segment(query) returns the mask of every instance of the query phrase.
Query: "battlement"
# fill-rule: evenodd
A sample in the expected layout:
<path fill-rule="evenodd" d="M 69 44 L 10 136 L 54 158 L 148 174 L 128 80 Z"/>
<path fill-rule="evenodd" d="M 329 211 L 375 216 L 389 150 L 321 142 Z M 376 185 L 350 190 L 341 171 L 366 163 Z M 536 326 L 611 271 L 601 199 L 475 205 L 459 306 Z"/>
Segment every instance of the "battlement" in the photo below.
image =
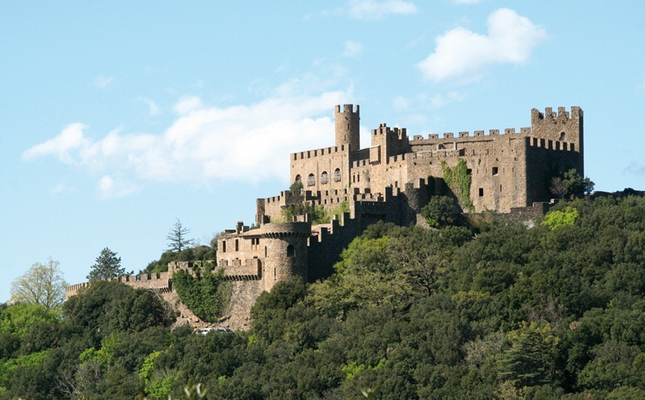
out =
<path fill-rule="evenodd" d="M 428 134 L 426 139 L 423 135 L 414 135 L 412 140 L 410 142 L 411 145 L 416 145 L 441 142 L 451 142 L 457 139 L 461 142 L 461 139 L 470 139 L 485 138 L 492 139 L 499 136 L 523 136 L 530 135 L 532 131 L 530 127 L 522 127 L 518 133 L 515 128 L 505 128 L 502 132 L 498 129 L 489 129 L 487 135 L 484 130 L 475 130 L 472 135 L 469 131 L 459 131 L 456 138 L 454 132 L 447 132 L 443 133 L 442 137 L 435 133 Z"/>
<path fill-rule="evenodd" d="M 577 106 L 571 106 L 571 112 L 566 111 L 565 107 L 558 107 L 558 111 L 556 114 L 551 107 L 546 107 L 544 113 L 535 108 L 531 110 L 531 114 L 532 124 L 541 121 L 550 121 L 561 122 L 565 121 L 576 120 L 583 116 L 583 112 L 581 108 Z"/>
<path fill-rule="evenodd" d="M 302 160 L 314 158 L 321 156 L 328 156 L 331 154 L 346 152 L 349 150 L 343 143 L 339 146 L 335 146 L 317 149 L 291 153 L 290 158 L 295 161 L 298 160 Z"/>
<path fill-rule="evenodd" d="M 407 129 L 405 128 L 391 127 L 393 128 L 387 127 L 386 123 L 381 123 L 377 129 L 372 129 L 372 136 L 385 135 L 391 134 L 396 136 L 399 140 L 403 140 L 407 135 Z"/>

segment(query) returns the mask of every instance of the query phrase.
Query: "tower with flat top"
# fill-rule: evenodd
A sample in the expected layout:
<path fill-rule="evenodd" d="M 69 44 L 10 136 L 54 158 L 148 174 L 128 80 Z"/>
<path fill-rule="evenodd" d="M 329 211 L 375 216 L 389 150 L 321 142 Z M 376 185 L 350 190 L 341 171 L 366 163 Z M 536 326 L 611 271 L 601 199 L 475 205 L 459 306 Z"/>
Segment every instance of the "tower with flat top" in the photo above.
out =
<path fill-rule="evenodd" d="M 355 110 L 352 104 L 345 104 L 341 112 L 341 106 L 336 104 L 335 111 L 335 127 L 336 145 L 337 147 L 348 146 L 350 151 L 358 151 L 360 148 L 360 118 L 359 105 L 356 105 Z"/>

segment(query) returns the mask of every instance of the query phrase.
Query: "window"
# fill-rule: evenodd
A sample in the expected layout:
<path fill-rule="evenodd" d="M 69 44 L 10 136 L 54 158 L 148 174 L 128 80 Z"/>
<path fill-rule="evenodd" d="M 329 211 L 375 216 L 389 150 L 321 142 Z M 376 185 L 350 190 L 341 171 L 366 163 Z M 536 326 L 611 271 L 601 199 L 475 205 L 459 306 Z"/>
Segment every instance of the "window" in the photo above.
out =
<path fill-rule="evenodd" d="M 287 256 L 290 257 L 295 257 L 295 249 L 293 245 L 288 245 L 287 248 Z"/>
<path fill-rule="evenodd" d="M 266 258 L 268 255 L 267 245 L 266 247 L 265 245 L 264 252 L 264 257 Z"/>
<path fill-rule="evenodd" d="M 479 197 L 483 197 L 484 195 L 484 190 L 483 188 L 479 188 Z"/>
<path fill-rule="evenodd" d="M 565 139 L 565 132 L 561 132 L 560 135 L 559 141 L 560 139 L 560 141 L 564 141 Z"/>
<path fill-rule="evenodd" d="M 239 240 L 237 239 L 235 239 L 235 250 L 236 252 L 239 251 Z"/>
<path fill-rule="evenodd" d="M 309 186 L 314 186 L 315 184 L 315 178 L 314 174 L 309 174 L 307 182 L 308 187 Z"/>
<path fill-rule="evenodd" d="M 492 175 L 498 175 L 498 167 L 492 167 Z"/>
<path fill-rule="evenodd" d="M 325 170 L 321 175 L 321 184 L 327 184 L 328 182 L 328 174 Z"/>
<path fill-rule="evenodd" d="M 226 242 L 224 239 L 222 242 L 222 252 L 225 253 L 226 251 Z"/>
<path fill-rule="evenodd" d="M 341 180 L 341 172 L 339 168 L 336 168 L 334 172 L 334 181 L 336 182 L 340 182 Z"/>
<path fill-rule="evenodd" d="M 300 175 L 296 175 L 295 180 L 295 182 L 301 182 L 301 177 Z"/>

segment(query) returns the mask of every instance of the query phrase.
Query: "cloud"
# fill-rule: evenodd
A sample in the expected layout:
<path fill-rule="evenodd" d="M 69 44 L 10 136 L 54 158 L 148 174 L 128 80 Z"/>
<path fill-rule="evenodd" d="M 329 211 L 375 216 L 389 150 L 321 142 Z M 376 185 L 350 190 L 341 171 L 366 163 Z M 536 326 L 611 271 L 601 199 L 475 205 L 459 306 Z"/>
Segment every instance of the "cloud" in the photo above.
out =
<path fill-rule="evenodd" d="M 396 96 L 393 100 L 393 107 L 397 110 L 401 111 L 402 110 L 407 110 L 409 107 L 409 103 L 408 99 L 402 96 Z"/>
<path fill-rule="evenodd" d="M 465 94 L 455 91 L 451 91 L 443 95 L 438 93 L 433 96 L 429 98 L 423 96 L 420 100 L 425 106 L 431 109 L 438 109 L 442 107 L 447 104 L 457 101 L 461 101 L 466 98 Z"/>
<path fill-rule="evenodd" d="M 350 17 L 363 20 L 373 20 L 380 19 L 390 14 L 399 14 L 403 15 L 416 13 L 417 9 L 413 3 L 400 0 L 387 0 L 383 1 L 369 0 L 353 0 L 348 3 Z"/>
<path fill-rule="evenodd" d="M 24 152 L 22 156 L 23 160 L 29 161 L 44 155 L 53 154 L 57 156 L 62 163 L 73 164 L 73 158 L 70 154 L 70 150 L 77 150 L 88 146 L 89 142 L 83 135 L 83 130 L 87 127 L 80 123 L 73 123 L 64 128 L 60 134 L 54 138 L 46 141 L 40 144 L 36 145 Z"/>
<path fill-rule="evenodd" d="M 629 166 L 624 170 L 625 173 L 639 177 L 645 178 L 645 166 L 639 163 L 633 162 L 631 162 Z"/>
<path fill-rule="evenodd" d="M 363 49 L 363 47 L 362 43 L 349 40 L 345 44 L 345 48 L 343 54 L 343 56 L 348 57 L 353 57 L 361 53 Z"/>
<path fill-rule="evenodd" d="M 200 98 L 196 96 L 184 96 L 178 101 L 174 107 L 175 112 L 181 115 L 184 115 L 195 109 L 201 108 L 203 107 Z"/>
<path fill-rule="evenodd" d="M 152 116 L 158 116 L 162 114 L 162 113 L 156 103 L 156 102 L 146 98 L 139 98 L 148 105 L 149 111 L 149 115 Z"/>
<path fill-rule="evenodd" d="M 58 136 L 34 146 L 23 153 L 23 159 L 28 161 L 47 156 L 57 157 L 60 161 L 101 177 L 96 187 L 103 198 L 124 196 L 133 192 L 146 180 L 169 182 L 240 180 L 254 182 L 269 178 L 288 180 L 288 156 L 291 152 L 328 146 L 334 131 L 334 121 L 330 117 L 334 104 L 342 104 L 347 98 L 346 92 L 334 91 L 314 96 L 285 96 L 271 97 L 252 105 L 239 105 L 222 108 L 204 105 L 199 97 L 181 97 L 174 108 L 179 115 L 162 134 L 123 134 L 121 126 L 98 140 L 90 140 L 83 132 L 90 128 L 78 122 L 65 127 Z"/>
<path fill-rule="evenodd" d="M 462 83 L 470 82 L 479 79 L 490 65 L 506 63 L 521 64 L 528 60 L 534 47 L 547 38 L 546 30 L 535 25 L 528 19 L 519 15 L 513 10 L 503 8 L 495 11 L 488 17 L 488 35 L 481 35 L 460 27 L 449 31 L 435 39 L 436 45 L 435 52 L 431 54 L 423 61 L 417 64 L 426 79 L 436 81 L 450 80 Z"/>
<path fill-rule="evenodd" d="M 122 197 L 134 192 L 138 189 L 135 184 L 126 180 L 118 179 L 115 181 L 111 176 L 105 175 L 98 181 L 97 188 L 100 196 L 105 199 Z"/>
<path fill-rule="evenodd" d="M 95 79 L 94 83 L 95 87 L 99 89 L 103 89 L 107 87 L 112 81 L 114 77 L 109 77 L 109 78 L 102 75 L 101 75 Z"/>

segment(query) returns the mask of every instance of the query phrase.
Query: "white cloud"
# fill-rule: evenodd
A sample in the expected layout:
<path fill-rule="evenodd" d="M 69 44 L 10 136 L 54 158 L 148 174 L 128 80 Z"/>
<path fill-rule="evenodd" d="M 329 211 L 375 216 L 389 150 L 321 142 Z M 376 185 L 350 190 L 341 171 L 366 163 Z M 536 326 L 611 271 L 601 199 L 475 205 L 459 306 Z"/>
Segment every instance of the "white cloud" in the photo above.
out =
<path fill-rule="evenodd" d="M 187 114 L 191 111 L 203 107 L 200 98 L 196 96 L 184 96 L 177 102 L 174 108 L 175 112 L 181 115 Z"/>
<path fill-rule="evenodd" d="M 147 104 L 149 109 L 149 115 L 152 116 L 158 116 L 162 114 L 162 113 L 156 103 L 152 100 L 143 97 L 139 99 L 141 100 Z"/>
<path fill-rule="evenodd" d="M 402 96 L 396 96 L 393 100 L 393 107 L 397 110 L 405 110 L 409 108 L 409 104 L 408 99 Z"/>
<path fill-rule="evenodd" d="M 41 156 L 51 154 L 57 155 L 60 161 L 69 164 L 73 163 L 73 158 L 70 154 L 70 150 L 77 150 L 88 146 L 89 142 L 83 135 L 83 130 L 87 127 L 80 123 L 73 123 L 64 128 L 60 134 L 54 138 L 34 146 L 23 153 L 22 158 L 27 161 L 32 160 Z"/>
<path fill-rule="evenodd" d="M 466 96 L 462 93 L 455 91 L 451 91 L 444 95 L 439 93 L 429 98 L 425 98 L 421 99 L 425 106 L 431 109 L 438 109 L 445 105 L 456 101 L 460 101 L 464 100 Z"/>
<path fill-rule="evenodd" d="M 55 195 L 62 192 L 65 188 L 66 186 L 64 182 L 62 182 L 50 188 L 50 193 L 51 195 Z"/>
<path fill-rule="evenodd" d="M 389 14 L 401 14 L 403 15 L 416 13 L 417 9 L 415 5 L 411 2 L 399 0 L 387 0 L 383 1 L 371 0 L 353 0 L 348 3 L 349 10 L 349 14 L 352 18 L 370 20 L 380 19 Z"/>
<path fill-rule="evenodd" d="M 349 40 L 345 44 L 344 53 L 343 51 L 343 56 L 348 57 L 353 57 L 361 53 L 363 49 L 363 47 L 362 43 Z"/>
<path fill-rule="evenodd" d="M 107 87 L 112 81 L 114 77 L 106 77 L 102 75 L 101 75 L 94 80 L 94 84 L 96 88 L 103 89 Z"/>
<path fill-rule="evenodd" d="M 55 138 L 34 146 L 23 153 L 23 159 L 27 161 L 49 155 L 89 173 L 101 176 L 97 189 L 102 197 L 119 197 L 133 192 L 145 179 L 167 182 L 229 180 L 257 181 L 268 178 L 288 179 L 288 156 L 291 152 L 328 146 L 333 137 L 334 123 L 331 117 L 334 104 L 343 104 L 347 97 L 346 92 L 326 92 L 317 96 L 287 96 L 273 97 L 249 106 L 241 105 L 222 108 L 203 105 L 198 97 L 182 97 L 174 107 L 180 116 L 161 134 L 122 134 L 120 127 L 98 140 L 91 140 L 82 133 L 88 127 L 78 122 L 67 127 Z"/>
<path fill-rule="evenodd" d="M 131 182 L 124 180 L 120 179 L 114 180 L 111 176 L 105 175 L 98 181 L 97 188 L 100 196 L 105 199 L 122 197 L 132 193 L 136 191 L 137 189 L 136 185 Z"/>
<path fill-rule="evenodd" d="M 481 35 L 461 27 L 449 31 L 435 39 L 436 45 L 435 52 L 431 54 L 423 61 L 418 64 L 425 78 L 433 81 L 451 80 L 464 83 L 479 79 L 490 65 L 507 63 L 521 64 L 527 61 L 534 47 L 547 38 L 546 30 L 535 25 L 528 19 L 519 15 L 513 10 L 503 8 L 495 11 L 488 17 L 488 35 Z"/>

